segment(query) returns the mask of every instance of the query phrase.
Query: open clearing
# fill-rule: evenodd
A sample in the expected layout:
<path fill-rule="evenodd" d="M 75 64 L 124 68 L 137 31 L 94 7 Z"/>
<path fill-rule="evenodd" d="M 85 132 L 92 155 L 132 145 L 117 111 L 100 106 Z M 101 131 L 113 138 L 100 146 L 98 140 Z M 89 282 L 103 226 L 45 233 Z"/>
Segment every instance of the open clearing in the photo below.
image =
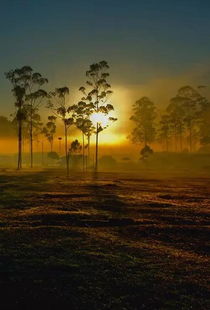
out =
<path fill-rule="evenodd" d="M 161 179 L 129 174 L 111 173 L 99 173 L 97 179 L 90 175 L 75 174 L 68 179 L 62 176 L 63 172 L 46 170 L 37 172 L 1 172 L 0 177 L 0 275 L 1 309 L 67 309 L 76 310 L 127 309 L 131 310 L 144 309 L 210 309 L 209 282 L 209 262 L 208 258 L 209 246 L 208 238 L 210 199 L 210 178 L 188 178 L 178 177 Z"/>

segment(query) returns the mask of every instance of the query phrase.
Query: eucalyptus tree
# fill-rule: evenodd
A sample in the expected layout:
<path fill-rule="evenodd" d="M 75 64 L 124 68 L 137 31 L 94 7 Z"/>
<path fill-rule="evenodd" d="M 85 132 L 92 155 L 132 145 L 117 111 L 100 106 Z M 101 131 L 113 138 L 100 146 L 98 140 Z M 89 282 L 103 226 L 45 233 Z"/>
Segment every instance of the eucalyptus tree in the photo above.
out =
<path fill-rule="evenodd" d="M 12 84 L 13 88 L 13 93 L 16 99 L 15 105 L 17 109 L 16 114 L 16 118 L 18 125 L 18 169 L 22 168 L 22 129 L 23 123 L 28 117 L 30 124 L 30 143 L 31 165 L 32 168 L 33 164 L 33 113 L 39 106 L 42 99 L 47 96 L 46 91 L 42 90 L 41 87 L 43 84 L 47 83 L 47 79 L 43 78 L 40 73 L 36 72 L 29 66 L 23 66 L 22 68 L 14 69 L 16 70 L 11 70 L 5 74 L 7 79 L 9 79 Z"/>
<path fill-rule="evenodd" d="M 67 87 L 63 87 L 61 88 L 56 88 L 55 91 L 49 93 L 50 97 L 48 104 L 48 107 L 51 108 L 56 117 L 62 120 L 64 127 L 64 138 L 65 148 L 66 168 L 67 176 L 69 176 L 69 161 L 68 140 L 68 133 L 69 129 L 74 123 L 74 116 L 73 118 L 74 105 L 69 105 L 68 102 L 69 92 L 69 88 Z"/>
<path fill-rule="evenodd" d="M 48 121 L 44 127 L 43 126 L 42 132 L 47 139 L 50 144 L 50 149 L 52 153 L 53 151 L 53 146 L 54 138 L 56 131 L 56 118 L 53 114 L 52 116 L 48 116 Z"/>
<path fill-rule="evenodd" d="M 73 154 L 77 155 L 77 154 L 79 155 L 81 153 L 82 149 L 82 147 L 79 141 L 77 140 L 79 139 L 76 139 L 73 141 L 72 142 L 69 149 L 69 154 L 71 154 L 72 166 L 78 161 L 73 159 L 75 158 L 72 156 Z M 79 164 L 79 161 L 78 162 Z"/>
<path fill-rule="evenodd" d="M 87 80 L 86 83 L 88 88 L 84 87 L 80 87 L 80 91 L 84 94 L 83 95 L 82 101 L 86 102 L 92 110 L 92 120 L 95 124 L 94 123 L 96 137 L 95 154 L 95 170 L 98 171 L 98 159 L 99 137 L 99 133 L 109 126 L 109 122 L 117 120 L 116 118 L 112 117 L 108 117 L 109 113 L 115 109 L 112 104 L 108 103 L 109 98 L 112 93 L 111 86 L 107 80 L 110 74 L 108 73 L 109 67 L 108 63 L 105 61 L 101 61 L 90 65 L 89 69 L 86 73 Z M 105 117 L 108 119 L 104 122 Z"/>
<path fill-rule="evenodd" d="M 156 129 L 155 125 L 156 117 L 157 117 L 155 104 L 147 97 L 142 97 L 142 98 L 135 102 L 132 109 L 133 110 L 133 114 L 130 118 L 135 124 L 135 126 L 131 133 L 131 140 L 135 143 L 143 143 L 144 147 L 148 145 L 154 141 L 156 136 Z"/>
<path fill-rule="evenodd" d="M 15 119 L 17 123 L 18 131 L 18 157 L 17 168 L 20 169 L 22 168 L 22 153 L 23 131 L 23 122 L 24 122 L 26 118 L 25 109 L 25 102 L 27 93 L 29 86 L 28 79 L 30 75 L 31 69 L 32 68 L 28 66 L 24 66 L 24 67 L 8 71 L 5 75 L 7 79 L 11 82 L 12 86 L 12 92 L 15 98 L 15 106 L 16 110 L 15 115 Z"/>
<path fill-rule="evenodd" d="M 81 144 L 80 143 L 78 140 L 79 139 L 75 139 L 71 144 L 69 150 L 70 153 L 73 153 L 77 154 L 81 152 L 82 148 Z"/>
<path fill-rule="evenodd" d="M 47 98 L 48 95 L 46 91 L 40 88 L 42 85 L 48 82 L 48 80 L 42 77 L 41 74 L 35 72 L 35 73 L 31 72 L 29 83 L 29 93 L 26 97 L 26 102 L 28 113 L 27 113 L 29 125 L 29 131 L 30 151 L 30 165 L 32 169 L 33 167 L 33 144 L 34 140 L 33 137 L 35 128 L 37 124 L 37 120 L 38 112 L 40 106 L 44 98 Z"/>
<path fill-rule="evenodd" d="M 82 133 L 82 137 L 83 161 L 83 172 L 85 169 L 85 148 L 87 148 L 88 154 L 87 153 L 88 158 L 88 162 L 89 164 L 90 152 L 90 138 L 91 136 L 94 132 L 94 126 L 91 120 L 90 119 L 91 114 L 95 111 L 91 103 L 87 103 L 83 101 L 79 101 L 78 104 L 73 107 L 74 110 L 75 124 L 77 127 Z M 85 136 L 87 139 L 87 144 L 85 147 Z"/>
<path fill-rule="evenodd" d="M 184 86 L 179 89 L 176 96 L 171 101 L 171 107 L 168 108 L 168 112 L 172 115 L 173 113 L 177 113 L 176 117 L 178 121 L 179 126 L 179 130 L 183 132 L 183 127 L 187 130 L 187 137 L 189 144 L 189 150 L 192 151 L 194 146 L 195 141 L 198 134 L 198 126 L 199 120 L 204 102 L 204 97 L 196 90 L 190 86 Z"/>

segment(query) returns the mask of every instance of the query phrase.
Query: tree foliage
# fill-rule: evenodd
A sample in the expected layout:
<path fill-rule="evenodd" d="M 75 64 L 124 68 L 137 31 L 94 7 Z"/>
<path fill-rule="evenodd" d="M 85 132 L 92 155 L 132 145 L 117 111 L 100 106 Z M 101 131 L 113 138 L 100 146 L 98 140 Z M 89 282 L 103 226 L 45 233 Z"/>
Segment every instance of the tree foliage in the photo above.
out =
<path fill-rule="evenodd" d="M 155 139 L 156 133 L 155 123 L 156 117 L 156 108 L 154 104 L 150 99 L 146 97 L 143 97 L 134 103 L 133 108 L 133 114 L 130 119 L 135 123 L 135 126 L 131 134 L 131 138 L 134 143 L 144 143 L 145 147 L 148 144 L 152 143 Z"/>

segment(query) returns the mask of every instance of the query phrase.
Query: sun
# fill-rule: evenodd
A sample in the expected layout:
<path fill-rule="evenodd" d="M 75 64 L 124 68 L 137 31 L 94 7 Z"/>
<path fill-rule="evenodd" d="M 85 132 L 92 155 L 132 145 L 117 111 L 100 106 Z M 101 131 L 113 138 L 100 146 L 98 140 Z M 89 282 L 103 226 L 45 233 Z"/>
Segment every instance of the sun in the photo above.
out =
<path fill-rule="evenodd" d="M 109 116 L 103 113 L 99 112 L 98 113 L 96 112 L 92 114 L 91 113 L 90 119 L 95 127 L 97 124 L 97 123 L 103 127 L 105 127 L 109 124 L 110 120 L 109 122 Z"/>

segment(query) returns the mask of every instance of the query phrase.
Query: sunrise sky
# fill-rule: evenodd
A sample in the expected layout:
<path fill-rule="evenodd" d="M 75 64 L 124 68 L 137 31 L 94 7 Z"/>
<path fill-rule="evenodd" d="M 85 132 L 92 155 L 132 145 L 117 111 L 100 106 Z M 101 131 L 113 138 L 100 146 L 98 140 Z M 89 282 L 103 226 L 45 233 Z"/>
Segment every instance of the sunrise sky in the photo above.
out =
<path fill-rule="evenodd" d="M 107 60 L 110 65 L 111 81 L 114 92 L 112 101 L 115 106 L 118 122 L 104 134 L 104 142 L 113 142 L 115 138 L 121 143 L 125 143 L 130 125 L 128 120 L 132 103 L 144 95 L 148 96 L 159 105 L 160 109 L 169 98 L 175 94 L 178 87 L 187 84 L 197 85 L 203 83 L 208 84 L 210 79 L 210 39 L 209 35 L 210 23 L 210 2 L 206 0 L 176 0 L 172 1 L 164 0 L 132 0 L 128 1 L 122 0 L 79 0 L 75 1 L 65 0 L 15 0 L 7 1 L 1 0 L 0 5 L 0 38 L 1 42 L 0 55 L 0 115 L 9 116 L 14 110 L 9 82 L 4 78 L 4 72 L 25 65 L 29 65 L 35 70 L 39 71 L 49 79 L 49 88 L 60 87 L 65 85 L 70 87 L 73 102 L 78 95 L 76 90 L 85 83 L 85 72 L 90 64 L 102 60 Z"/>

